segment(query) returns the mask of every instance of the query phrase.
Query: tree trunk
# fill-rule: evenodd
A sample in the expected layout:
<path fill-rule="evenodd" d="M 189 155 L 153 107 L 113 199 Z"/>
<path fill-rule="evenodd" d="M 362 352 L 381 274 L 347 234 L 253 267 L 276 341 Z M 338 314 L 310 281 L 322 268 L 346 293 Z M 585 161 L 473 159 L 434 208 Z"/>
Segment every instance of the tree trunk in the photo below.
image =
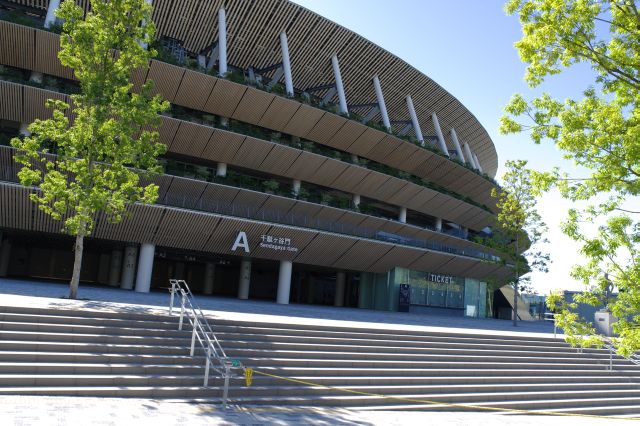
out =
<path fill-rule="evenodd" d="M 81 269 L 83 253 L 83 243 L 84 235 L 80 232 L 76 237 L 74 249 L 74 262 L 73 273 L 70 285 L 69 299 L 77 299 L 77 292 L 79 285 Z"/>
<path fill-rule="evenodd" d="M 518 245 L 519 239 L 517 235 L 516 239 L 515 252 L 515 273 L 514 292 L 513 315 L 513 326 L 515 327 L 517 326 L 518 310 L 518 305 L 519 275 L 519 271 L 518 264 L 519 266 L 518 253 L 518 249 L 519 249 Z"/>

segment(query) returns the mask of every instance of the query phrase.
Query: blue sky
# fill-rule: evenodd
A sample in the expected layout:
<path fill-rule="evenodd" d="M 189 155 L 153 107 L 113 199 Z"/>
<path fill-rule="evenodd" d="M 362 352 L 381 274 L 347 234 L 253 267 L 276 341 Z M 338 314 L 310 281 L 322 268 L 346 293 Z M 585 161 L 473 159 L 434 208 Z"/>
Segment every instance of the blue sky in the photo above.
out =
<path fill-rule="evenodd" d="M 592 71 L 586 66 L 580 66 L 553 78 L 535 90 L 530 89 L 523 80 L 525 65 L 521 63 L 513 43 L 521 38 L 520 26 L 517 17 L 506 15 L 503 10 L 504 0 L 396 0 L 392 2 L 379 0 L 294 0 L 295 2 L 356 32 L 403 59 L 432 78 L 461 101 L 475 115 L 488 131 L 496 145 L 501 166 L 510 159 L 525 159 L 536 169 L 549 169 L 554 166 L 562 166 L 565 170 L 579 174 L 569 162 L 562 160 L 561 155 L 551 143 L 534 145 L 526 135 L 502 136 L 497 133 L 503 108 L 513 94 L 519 92 L 528 97 L 547 91 L 559 98 L 576 97 L 592 82 Z M 547 248 L 554 260 L 548 274 L 534 273 L 533 282 L 536 289 L 543 294 L 554 288 L 581 289 L 582 285 L 569 278 L 570 266 L 580 261 L 578 247 L 560 232 L 559 225 L 566 215 L 568 204 L 556 194 L 549 194 L 540 201 L 539 210 L 550 228 L 548 236 L 551 242 Z M 505 170 L 500 167 L 498 178 Z"/>

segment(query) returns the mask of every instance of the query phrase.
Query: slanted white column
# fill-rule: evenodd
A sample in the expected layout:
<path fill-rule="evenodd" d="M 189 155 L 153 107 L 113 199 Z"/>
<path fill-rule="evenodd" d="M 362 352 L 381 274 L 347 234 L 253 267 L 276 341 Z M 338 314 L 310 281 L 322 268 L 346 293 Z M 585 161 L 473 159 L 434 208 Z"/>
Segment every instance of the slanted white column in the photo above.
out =
<path fill-rule="evenodd" d="M 277 304 L 289 304 L 292 269 L 292 262 L 287 260 L 280 260 L 279 274 L 277 296 Z"/>
<path fill-rule="evenodd" d="M 465 158 L 462 151 L 456 132 L 454 128 L 451 128 L 450 131 L 451 138 L 454 144 L 455 149 L 459 159 L 464 163 L 465 162 Z"/>
<path fill-rule="evenodd" d="M 439 121 L 435 112 L 432 113 L 432 118 L 437 137 L 440 145 L 440 148 L 445 156 L 449 157 L 449 155 L 445 140 L 442 132 L 440 126 Z"/>
<path fill-rule="evenodd" d="M 136 265 L 137 254 L 138 250 L 136 246 L 131 245 L 126 247 L 125 252 L 123 265 L 122 269 L 121 284 L 121 288 L 129 290 L 133 288 L 134 276 Z"/>
<path fill-rule="evenodd" d="M 474 153 L 472 153 L 475 164 L 476 164 L 476 168 L 482 173 L 483 173 L 483 170 L 480 163 L 478 158 L 476 154 Z"/>
<path fill-rule="evenodd" d="M 360 204 L 361 200 L 361 196 L 358 194 L 353 194 L 352 200 L 354 207 L 358 208 Z"/>
<path fill-rule="evenodd" d="M 49 0 L 49 2 L 47 12 L 45 19 L 44 26 L 45 28 L 49 28 L 54 24 L 55 24 L 57 17 L 56 19 L 55 12 L 56 12 L 60 5 L 60 0 Z"/>
<path fill-rule="evenodd" d="M 226 16 L 224 8 L 221 8 L 218 13 L 218 28 L 219 32 L 218 39 L 218 50 L 219 58 L 218 65 L 219 69 L 218 71 L 220 76 L 224 76 L 227 72 L 227 51 Z"/>
<path fill-rule="evenodd" d="M 297 179 L 295 179 L 293 180 L 292 191 L 293 195 L 296 197 L 299 195 L 301 187 L 301 181 Z"/>
<path fill-rule="evenodd" d="M 400 207 L 399 215 L 398 217 L 398 221 L 402 223 L 406 223 L 407 213 L 407 208 L 405 207 Z"/>
<path fill-rule="evenodd" d="M 436 218 L 435 227 L 436 231 L 441 232 L 442 232 L 442 219 L 440 218 Z"/>
<path fill-rule="evenodd" d="M 43 80 L 43 75 L 41 72 L 33 71 L 32 71 L 30 75 L 29 81 L 35 82 L 41 84 L 42 84 Z"/>
<path fill-rule="evenodd" d="M 340 307 L 344 306 L 344 298 L 346 279 L 346 273 L 343 271 L 338 271 L 336 275 L 336 281 L 334 301 L 334 306 Z"/>
<path fill-rule="evenodd" d="M 382 117 L 383 125 L 388 129 L 386 130 L 391 130 L 391 126 L 388 115 L 379 79 L 377 75 L 374 75 L 373 80 L 374 87 L 378 102 L 379 107 Z"/>
<path fill-rule="evenodd" d="M 423 145 L 424 141 L 423 135 L 421 131 L 417 116 L 411 96 L 407 94 L 406 101 L 407 105 L 410 115 L 415 134 L 418 141 Z"/>
<path fill-rule="evenodd" d="M 242 259 L 240 267 L 240 272 L 238 294 L 238 299 L 248 299 L 249 295 L 250 286 L 251 266 L 251 259 Z"/>
<path fill-rule="evenodd" d="M 10 261 L 11 249 L 11 241 L 8 239 L 3 240 L 0 237 L 0 245 L 1 243 L 0 252 L 0 277 L 5 277 L 7 274 Z"/>
<path fill-rule="evenodd" d="M 472 153 L 468 144 L 466 142 L 463 146 L 466 161 L 465 162 L 470 166 L 475 169 L 477 169 L 477 167 L 475 164 Z"/>
<path fill-rule="evenodd" d="M 338 95 L 340 112 L 344 114 L 348 114 L 348 108 L 345 94 L 344 87 L 339 66 L 337 55 L 334 54 L 331 58 L 332 66 L 334 74 L 337 93 Z"/>
<path fill-rule="evenodd" d="M 227 173 L 227 164 L 225 163 L 217 163 L 216 172 L 216 176 L 221 177 L 225 177 Z"/>
<path fill-rule="evenodd" d="M 135 287 L 136 292 L 148 293 L 150 290 L 153 268 L 153 264 L 155 252 L 155 245 L 151 243 L 143 243 L 141 246 L 138 266 Z"/>
<path fill-rule="evenodd" d="M 294 96 L 294 89 L 292 80 L 292 76 L 290 58 L 286 33 L 284 31 L 280 33 L 280 41 L 282 53 L 283 69 L 284 73 L 285 85 L 286 92 L 288 96 Z"/>
<path fill-rule="evenodd" d="M 31 135 L 31 133 L 28 128 L 29 127 L 29 123 L 21 123 L 20 126 L 19 130 L 19 134 L 24 137 L 32 136 Z"/>
<path fill-rule="evenodd" d="M 119 285 L 119 281 L 121 273 L 122 263 L 122 256 L 123 254 L 121 250 L 113 250 L 111 254 L 109 274 L 108 283 L 109 286 L 116 287 Z"/>
<path fill-rule="evenodd" d="M 213 293 L 215 278 L 215 264 L 212 262 L 206 262 L 205 269 L 205 273 L 203 293 L 206 295 L 210 295 Z"/>

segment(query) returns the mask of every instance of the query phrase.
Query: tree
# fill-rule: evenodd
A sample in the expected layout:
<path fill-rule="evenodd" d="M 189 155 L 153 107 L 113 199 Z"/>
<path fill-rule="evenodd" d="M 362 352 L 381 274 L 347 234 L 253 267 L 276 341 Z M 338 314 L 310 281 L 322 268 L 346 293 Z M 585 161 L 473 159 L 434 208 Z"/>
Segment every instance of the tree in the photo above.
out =
<path fill-rule="evenodd" d="M 498 212 L 495 225 L 492 230 L 492 237 L 485 243 L 500 253 L 504 258 L 505 263 L 513 265 L 514 275 L 508 281 L 514 288 L 513 313 L 513 325 L 517 327 L 518 298 L 521 291 L 530 292 L 530 277 L 525 275 L 532 270 L 546 271 L 549 256 L 537 248 L 536 243 L 545 242 L 544 235 L 547 229 L 536 209 L 537 202 L 536 193 L 532 187 L 531 178 L 532 171 L 526 168 L 527 160 L 506 161 L 507 170 L 503 177 L 503 186 L 498 189 L 494 188 L 491 195 L 497 199 Z"/>
<path fill-rule="evenodd" d="M 540 190 L 559 189 L 562 196 L 573 202 L 586 202 L 589 206 L 571 208 L 562 231 L 580 244 L 585 263 L 574 268 L 571 275 L 587 285 L 587 291 L 579 300 L 593 304 L 604 303 L 620 321 L 614 327 L 619 353 L 627 354 L 640 349 L 640 226 L 637 209 L 629 209 L 627 203 L 637 201 L 640 190 L 640 13 L 635 0 L 510 0 L 506 5 L 506 13 L 519 15 L 524 37 L 515 44 L 521 58 L 527 65 L 525 80 L 533 87 L 540 85 L 549 76 L 563 72 L 574 64 L 585 63 L 591 67 L 593 80 L 580 99 L 557 100 L 547 93 L 528 101 L 521 95 L 515 95 L 505 109 L 507 114 L 502 118 L 501 131 L 506 134 L 528 131 L 535 143 L 550 141 L 564 153 L 564 157 L 573 161 L 586 176 L 571 176 L 557 169 L 533 174 L 534 186 Z M 569 325 L 580 318 L 571 315 L 569 305 L 557 304 L 561 312 L 556 318 L 566 326 L 565 331 L 573 344 L 592 344 L 594 339 L 573 338 L 581 334 L 594 334 L 583 320 L 580 328 Z M 614 299 L 605 297 L 608 284 L 605 274 L 609 274 L 620 295 Z M 598 224 L 597 232 L 590 231 L 585 223 Z"/>
<path fill-rule="evenodd" d="M 36 188 L 29 197 L 40 209 L 55 219 L 63 222 L 63 230 L 75 236 L 73 273 L 70 285 L 69 298 L 76 298 L 80 277 L 84 238 L 90 235 L 98 212 L 104 212 L 110 220 L 117 223 L 126 215 L 128 205 L 136 202 L 151 203 L 157 199 L 158 187 L 153 184 L 142 185 L 141 180 L 145 172 L 160 172 L 156 157 L 165 151 L 164 145 L 157 143 L 158 133 L 147 128 L 159 125 L 159 114 L 169 106 L 157 96 L 150 97 L 151 83 L 146 83 L 139 93 L 133 93 L 130 77 L 133 70 L 147 66 L 153 54 L 144 47 L 153 39 L 155 29 L 151 19 L 151 7 L 143 0 L 102 0 L 91 2 L 91 11 L 84 16 L 83 10 L 72 1 L 64 1 L 56 15 L 64 20 L 59 59 L 63 65 L 72 68 L 81 88 L 80 93 L 71 96 L 72 106 L 60 101 L 48 100 L 46 106 L 52 109 L 52 119 L 36 120 L 29 126 L 30 137 L 12 139 L 12 144 L 18 151 L 14 159 L 23 165 L 18 174 L 21 184 Z"/>

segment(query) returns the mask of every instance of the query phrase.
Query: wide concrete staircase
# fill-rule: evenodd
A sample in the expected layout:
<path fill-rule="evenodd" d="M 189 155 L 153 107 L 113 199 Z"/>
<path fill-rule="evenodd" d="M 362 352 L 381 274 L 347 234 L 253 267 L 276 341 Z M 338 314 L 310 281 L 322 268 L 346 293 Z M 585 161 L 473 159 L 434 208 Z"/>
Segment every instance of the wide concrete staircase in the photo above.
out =
<path fill-rule="evenodd" d="M 590 349 L 580 353 L 552 337 L 530 337 L 381 330 L 265 323 L 216 321 L 211 323 L 228 355 L 255 369 L 252 386 L 246 387 L 242 376 L 231 380 L 230 401 L 241 405 L 336 406 L 367 409 L 460 410 L 464 408 L 444 404 L 469 404 L 478 407 L 626 416 L 640 416 L 640 367 L 615 356 L 613 372 L 608 370 L 609 356 L 607 351 Z M 137 313 L 135 308 L 122 311 L 0 307 L 0 395 L 60 395 L 150 398 L 220 403 L 222 379 L 212 377 L 208 388 L 202 387 L 205 360 L 200 349 L 193 358 L 189 356 L 190 330 L 177 331 L 177 317 Z M 296 380 L 291 382 L 258 374 L 263 372 Z M 437 404 L 422 404 L 426 400 Z"/>

